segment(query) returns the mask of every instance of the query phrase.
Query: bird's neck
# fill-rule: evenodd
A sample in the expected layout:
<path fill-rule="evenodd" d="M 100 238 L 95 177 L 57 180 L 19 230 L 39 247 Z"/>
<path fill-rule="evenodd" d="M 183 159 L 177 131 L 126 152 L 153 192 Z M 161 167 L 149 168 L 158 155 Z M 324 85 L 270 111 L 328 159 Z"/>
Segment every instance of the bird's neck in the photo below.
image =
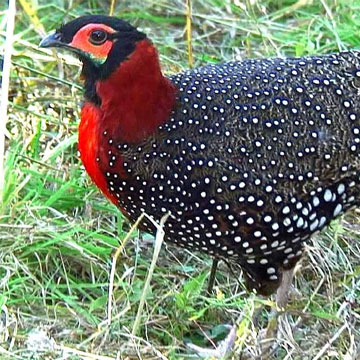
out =
<path fill-rule="evenodd" d="M 130 143 L 137 143 L 153 133 L 157 127 L 169 119 L 171 112 L 175 105 L 176 94 L 176 90 L 173 84 L 162 74 L 159 62 L 157 51 L 149 40 L 138 41 L 135 49 L 128 59 L 122 62 L 113 73 L 105 79 L 96 81 L 95 85 L 96 93 L 100 100 L 100 111 L 102 114 L 99 126 L 99 131 L 107 131 L 114 141 L 122 141 Z"/>

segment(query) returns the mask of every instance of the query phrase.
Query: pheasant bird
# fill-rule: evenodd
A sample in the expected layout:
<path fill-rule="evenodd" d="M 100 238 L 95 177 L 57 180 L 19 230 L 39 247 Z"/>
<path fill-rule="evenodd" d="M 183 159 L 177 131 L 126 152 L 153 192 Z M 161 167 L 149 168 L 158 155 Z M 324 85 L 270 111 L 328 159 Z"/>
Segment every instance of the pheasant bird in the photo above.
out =
<path fill-rule="evenodd" d="M 40 46 L 65 48 L 76 54 L 83 63 L 82 75 L 85 82 L 85 96 L 79 129 L 79 148 L 81 159 L 90 177 L 106 196 L 133 222 L 143 211 L 157 219 L 168 212 L 172 213 L 165 225 L 166 240 L 189 249 L 205 252 L 214 257 L 236 262 L 244 271 L 248 287 L 266 295 L 273 293 L 288 276 L 302 255 L 304 243 L 333 219 L 359 203 L 360 179 L 360 52 L 351 51 L 328 55 L 294 58 L 251 59 L 204 66 L 168 77 L 162 74 L 156 49 L 147 36 L 123 20 L 105 16 L 82 16 L 64 25 L 41 42 Z M 155 231 L 149 221 L 143 221 L 142 228 L 149 232 Z"/>

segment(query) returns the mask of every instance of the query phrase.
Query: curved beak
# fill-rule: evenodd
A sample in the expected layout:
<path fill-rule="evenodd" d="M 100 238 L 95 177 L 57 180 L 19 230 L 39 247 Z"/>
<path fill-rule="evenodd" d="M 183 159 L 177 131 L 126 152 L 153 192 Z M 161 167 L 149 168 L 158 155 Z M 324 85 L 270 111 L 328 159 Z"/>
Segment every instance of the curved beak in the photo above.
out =
<path fill-rule="evenodd" d="M 52 33 L 54 34 L 50 34 L 47 36 L 40 42 L 39 47 L 45 47 L 43 48 L 54 47 L 58 47 L 65 46 L 67 45 L 63 42 L 62 35 L 61 33 Z"/>

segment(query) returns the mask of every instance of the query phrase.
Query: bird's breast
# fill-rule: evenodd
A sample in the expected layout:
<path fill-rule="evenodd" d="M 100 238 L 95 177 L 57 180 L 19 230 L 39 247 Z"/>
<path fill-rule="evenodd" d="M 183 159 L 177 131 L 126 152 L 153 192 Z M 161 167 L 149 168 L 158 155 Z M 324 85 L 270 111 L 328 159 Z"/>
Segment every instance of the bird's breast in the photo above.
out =
<path fill-rule="evenodd" d="M 108 151 L 106 142 L 104 142 L 104 132 L 101 128 L 101 120 L 102 114 L 101 109 L 92 103 L 86 102 L 83 106 L 81 114 L 81 120 L 79 128 L 79 141 L 78 148 L 80 153 L 80 157 L 85 168 L 90 177 L 99 188 L 113 203 L 117 205 L 117 198 L 109 190 L 106 178 L 106 171 L 104 171 L 105 163 L 108 157 L 106 154 Z M 122 159 L 118 159 L 118 165 L 121 160 Z"/>

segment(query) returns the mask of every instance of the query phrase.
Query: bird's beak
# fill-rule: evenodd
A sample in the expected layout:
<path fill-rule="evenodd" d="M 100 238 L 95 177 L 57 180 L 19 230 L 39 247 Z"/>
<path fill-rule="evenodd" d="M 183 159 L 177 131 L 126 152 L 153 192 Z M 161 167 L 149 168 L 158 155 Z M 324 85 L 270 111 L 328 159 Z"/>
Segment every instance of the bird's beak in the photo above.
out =
<path fill-rule="evenodd" d="M 62 34 L 55 32 L 57 33 L 50 34 L 47 36 L 40 42 L 39 47 L 47 48 L 54 47 L 59 47 L 67 49 L 76 54 L 81 58 L 87 57 L 87 54 L 81 50 L 66 43 L 63 38 Z"/>
<path fill-rule="evenodd" d="M 62 35 L 61 33 L 52 33 L 54 34 L 50 34 L 47 36 L 40 42 L 39 47 L 47 48 L 50 47 L 60 47 L 65 46 L 67 45 L 63 42 Z"/>

